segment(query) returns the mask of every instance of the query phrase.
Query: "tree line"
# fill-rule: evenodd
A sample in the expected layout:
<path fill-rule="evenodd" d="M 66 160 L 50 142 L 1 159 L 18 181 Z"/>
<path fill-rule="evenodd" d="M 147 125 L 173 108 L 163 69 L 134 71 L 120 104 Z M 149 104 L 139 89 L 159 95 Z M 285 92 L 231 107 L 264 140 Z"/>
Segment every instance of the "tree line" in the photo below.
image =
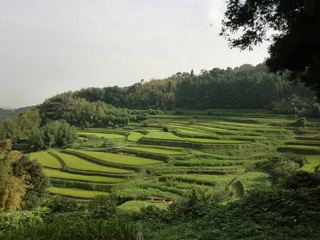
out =
<path fill-rule="evenodd" d="M 215 68 L 211 70 L 202 70 L 200 74 L 196 75 L 192 72 L 177 73 L 165 79 L 159 80 L 151 80 L 148 82 L 141 81 L 128 87 L 121 88 L 117 86 L 101 88 L 87 88 L 74 92 L 75 96 L 86 99 L 91 102 L 99 101 L 107 103 L 117 107 L 133 109 L 147 109 L 149 108 L 158 109 L 190 108 L 199 109 L 222 108 L 237 109 L 271 109 L 278 113 L 296 114 L 300 116 L 320 116 L 319 106 L 314 92 L 301 84 L 291 85 L 288 79 L 289 72 L 281 75 L 269 73 L 268 69 L 263 63 L 256 66 L 245 64 L 239 67 L 223 69 Z"/>

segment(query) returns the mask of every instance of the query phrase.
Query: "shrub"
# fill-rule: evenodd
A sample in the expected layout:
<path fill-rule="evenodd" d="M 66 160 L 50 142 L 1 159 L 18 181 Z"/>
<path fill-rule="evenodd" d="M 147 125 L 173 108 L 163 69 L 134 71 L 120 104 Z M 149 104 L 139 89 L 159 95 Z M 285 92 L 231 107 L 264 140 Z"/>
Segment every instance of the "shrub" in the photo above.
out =
<path fill-rule="evenodd" d="M 309 124 L 306 119 L 307 118 L 302 117 L 300 118 L 298 118 L 294 124 L 295 126 L 300 127 L 305 127 L 309 125 Z"/>
<path fill-rule="evenodd" d="M 54 213 L 61 212 L 73 212 L 78 210 L 78 208 L 77 204 L 75 200 L 64 197 L 57 195 L 53 197 L 45 200 L 41 205 L 48 208 L 49 209 Z"/>
<path fill-rule="evenodd" d="M 91 218 L 96 219 L 110 219 L 115 215 L 117 211 L 116 208 L 117 206 L 115 201 L 110 197 L 103 195 L 98 195 L 89 203 L 88 208 Z"/>
<path fill-rule="evenodd" d="M 45 209 L 38 209 L 38 210 L 37 212 L 25 211 L 0 211 L 0 232 L 4 230 L 11 229 L 15 229 L 19 227 L 20 226 L 25 225 L 38 224 L 42 222 L 43 221 L 40 215 L 39 210 L 43 211 L 45 211 Z M 0 239 L 5 239 L 3 238 L 0 237 Z"/>
<path fill-rule="evenodd" d="M 168 127 L 164 127 L 161 129 L 165 132 L 169 132 L 169 128 Z"/>
<path fill-rule="evenodd" d="M 145 123 L 144 121 L 142 126 L 145 127 L 149 127 L 149 122 L 145 121 Z"/>
<path fill-rule="evenodd" d="M 193 119 L 192 119 L 190 120 L 189 121 L 189 125 L 197 124 L 196 123 L 197 121 Z"/>

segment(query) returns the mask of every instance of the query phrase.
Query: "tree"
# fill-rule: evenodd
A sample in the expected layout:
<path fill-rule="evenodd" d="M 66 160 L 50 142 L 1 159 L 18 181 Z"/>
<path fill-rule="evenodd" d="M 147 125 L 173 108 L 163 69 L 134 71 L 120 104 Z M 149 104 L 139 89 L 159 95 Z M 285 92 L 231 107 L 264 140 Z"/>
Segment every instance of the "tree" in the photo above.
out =
<path fill-rule="evenodd" d="M 5 140 L 3 146 L 0 150 L 0 208 L 10 209 L 14 210 L 30 208 L 36 206 L 39 202 L 39 200 L 45 196 L 46 190 L 50 185 L 49 179 L 42 170 L 41 164 L 34 160 L 30 160 L 29 157 L 21 155 L 19 151 L 11 151 L 11 140 Z"/>
<path fill-rule="evenodd" d="M 42 165 L 38 161 L 29 159 L 29 156 L 23 156 L 16 159 L 12 164 L 12 172 L 15 177 L 23 180 L 26 185 L 25 188 L 26 190 L 22 198 L 23 202 L 22 208 L 30 208 L 38 205 L 41 199 L 47 194 L 46 190 L 50 185 L 50 181 L 49 179 L 42 170 Z"/>
<path fill-rule="evenodd" d="M 29 139 L 29 144 L 34 150 L 47 149 L 53 147 L 62 147 L 73 142 L 77 139 L 78 135 L 77 135 L 75 127 L 71 126 L 70 124 L 63 120 L 57 121 L 59 120 L 55 121 L 52 121 L 38 129 L 35 130 L 32 134 Z"/>
<path fill-rule="evenodd" d="M 116 213 L 117 211 L 116 206 L 117 208 L 116 202 L 109 196 L 102 195 L 98 195 L 90 202 L 88 206 L 89 208 L 90 216 L 95 219 L 109 219 L 113 217 Z"/>
<path fill-rule="evenodd" d="M 272 72 L 283 72 L 289 69 L 290 73 L 289 79 L 293 82 L 302 82 L 308 87 L 317 91 L 318 97 L 320 97 L 320 46 L 319 42 L 320 38 L 320 1 L 316 0 L 246 0 L 242 1 L 238 0 L 229 0 L 225 14 L 225 18 L 222 22 L 222 30 L 220 35 L 225 36 L 229 42 L 231 47 L 237 47 L 242 50 L 247 49 L 252 49 L 252 46 L 262 43 L 265 40 L 271 40 L 272 42 L 269 48 L 269 57 L 266 62 L 266 64 Z M 274 33 L 269 38 L 267 30 L 272 30 Z M 234 33 L 240 33 L 240 37 L 236 37 Z"/>

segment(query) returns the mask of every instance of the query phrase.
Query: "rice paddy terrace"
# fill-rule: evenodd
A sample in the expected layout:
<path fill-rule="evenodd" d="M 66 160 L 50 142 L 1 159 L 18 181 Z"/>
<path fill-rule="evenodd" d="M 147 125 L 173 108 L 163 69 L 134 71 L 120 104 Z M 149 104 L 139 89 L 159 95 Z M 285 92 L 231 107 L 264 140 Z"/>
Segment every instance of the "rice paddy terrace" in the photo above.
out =
<path fill-rule="evenodd" d="M 79 141 L 90 141 L 94 138 L 103 138 L 109 145 L 105 147 L 95 148 L 73 148 L 32 153 L 31 158 L 41 162 L 53 185 L 49 190 L 52 194 L 58 194 L 76 198 L 91 198 L 100 194 L 113 194 L 124 199 L 135 201 L 140 200 L 146 200 L 150 197 L 155 197 L 175 200 L 193 188 L 198 187 L 205 189 L 209 193 L 231 194 L 233 199 L 243 196 L 248 190 L 268 188 L 273 183 L 270 175 L 257 167 L 270 157 L 288 151 L 306 156 L 306 164 L 302 169 L 308 171 L 314 171 L 320 165 L 320 136 L 317 136 L 317 127 L 319 123 L 315 120 L 311 122 L 313 127 L 303 128 L 303 135 L 297 135 L 302 130 L 292 126 L 295 121 L 294 116 L 278 115 L 272 114 L 265 111 L 235 110 L 190 111 L 184 109 L 183 112 L 168 112 L 162 115 L 153 115 L 143 123 L 133 123 L 128 127 L 116 129 L 88 129 L 78 133 L 81 137 Z"/>

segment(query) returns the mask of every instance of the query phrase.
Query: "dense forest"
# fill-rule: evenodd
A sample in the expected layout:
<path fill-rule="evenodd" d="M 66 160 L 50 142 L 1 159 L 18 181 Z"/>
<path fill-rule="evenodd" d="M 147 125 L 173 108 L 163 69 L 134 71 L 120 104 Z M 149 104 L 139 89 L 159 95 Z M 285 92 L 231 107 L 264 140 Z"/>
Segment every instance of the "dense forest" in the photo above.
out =
<path fill-rule="evenodd" d="M 194 75 L 193 70 L 189 73 L 177 73 L 165 79 L 159 80 L 152 80 L 148 82 L 142 81 L 131 86 L 122 88 L 118 87 L 92 88 L 82 89 L 73 93 L 75 97 L 83 98 L 91 102 L 101 101 L 119 107 L 135 109 L 168 109 L 179 108 L 202 109 L 218 108 L 237 109 L 271 109 L 276 112 L 287 113 L 292 113 L 300 115 L 306 115 L 319 116 L 319 106 L 315 101 L 315 93 L 301 84 L 294 85 L 290 84 L 285 73 L 281 75 L 269 73 L 267 67 L 262 64 L 255 66 L 245 64 L 239 67 L 223 69 L 215 68 L 211 70 L 202 70 L 199 75 Z"/>

